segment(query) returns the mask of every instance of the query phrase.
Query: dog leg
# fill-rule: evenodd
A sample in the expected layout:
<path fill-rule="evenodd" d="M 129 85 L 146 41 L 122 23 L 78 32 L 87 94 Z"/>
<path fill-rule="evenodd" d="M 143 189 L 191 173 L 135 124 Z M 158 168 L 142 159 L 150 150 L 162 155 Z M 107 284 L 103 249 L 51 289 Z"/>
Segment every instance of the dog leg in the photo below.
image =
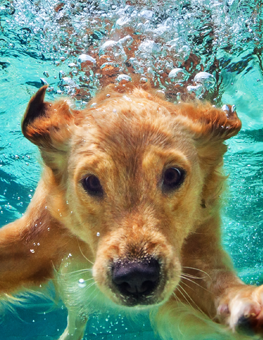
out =
<path fill-rule="evenodd" d="M 167 317 L 172 328 L 176 328 L 176 324 L 170 319 L 174 314 L 174 320 L 182 320 L 176 331 L 186 334 L 191 333 L 193 337 L 187 336 L 186 339 L 202 339 L 202 334 L 199 335 L 196 327 L 190 327 L 190 321 L 191 318 L 203 320 L 200 324 L 207 323 L 209 319 L 227 326 L 232 331 L 226 334 L 227 339 L 247 339 L 247 336 L 256 335 L 263 336 L 263 286 L 258 287 L 244 284 L 237 276 L 234 271 L 230 258 L 222 248 L 220 244 L 220 234 L 215 233 L 216 225 L 216 221 L 206 226 L 202 225 L 202 237 L 198 238 L 193 235 L 186 241 L 182 259 L 182 269 L 181 280 L 170 301 L 161 308 L 157 319 L 171 311 Z M 216 334 L 224 333 L 226 328 L 212 323 L 211 326 Z M 182 313 L 178 307 L 179 302 L 189 306 L 188 312 Z M 202 326 L 200 330 L 204 330 L 204 335 L 213 334 Z M 184 324 L 185 326 L 185 331 L 182 330 Z M 166 326 L 161 326 L 164 330 Z M 175 334 L 176 329 L 172 331 Z M 213 225 L 213 229 L 209 227 Z"/>
<path fill-rule="evenodd" d="M 227 271 L 215 271 L 212 283 L 209 284 L 209 278 L 213 275 L 212 271 L 208 274 L 204 276 L 204 280 L 199 276 L 197 268 L 195 269 L 189 275 L 185 274 L 186 279 L 182 279 L 174 295 L 164 305 L 160 307 L 156 317 L 152 322 L 162 339 L 166 340 L 170 339 L 191 340 L 205 340 L 209 339 L 218 340 L 248 340 L 252 334 L 260 334 L 260 328 L 262 324 L 262 307 L 259 308 L 260 302 L 262 304 L 263 291 L 262 287 L 245 286 L 233 272 Z"/>
<path fill-rule="evenodd" d="M 58 340 L 80 340 L 82 339 L 84 334 L 87 321 L 88 320 L 86 315 L 81 315 L 75 310 L 69 310 L 69 312 L 67 320 L 67 326 L 65 330 Z"/>
<path fill-rule="evenodd" d="M 162 340 L 170 340 L 172 339 L 185 340 L 248 340 L 248 338 L 230 332 L 226 328 L 210 319 L 207 315 L 201 312 L 189 304 L 179 301 L 178 297 L 172 296 L 170 300 L 160 307 L 156 316 L 152 315 L 151 322 L 153 327 L 158 333 Z M 205 299 L 204 295 L 202 299 Z"/>
<path fill-rule="evenodd" d="M 50 226 L 43 230 L 35 231 L 33 226 L 27 227 L 27 221 L 23 218 L 0 229 L 0 292 L 7 293 L 11 293 L 17 291 L 22 287 L 26 287 L 30 288 L 36 286 L 53 277 L 54 268 L 59 257 L 59 249 L 55 249 L 54 237 L 57 241 L 60 237 L 58 232 L 54 226 Z"/>
<path fill-rule="evenodd" d="M 45 198 L 43 198 L 44 188 L 42 184 L 40 184 L 28 209 L 23 217 L 16 221 L 7 225 L 0 229 L 0 293 L 14 293 L 23 287 L 28 288 L 32 288 L 38 286 L 43 282 L 53 277 L 54 268 L 59 264 L 61 257 L 65 255 L 66 250 L 70 251 L 74 242 L 74 238 L 71 238 L 66 231 L 62 232 L 61 227 L 57 221 L 52 218 L 49 212 L 45 207 Z"/>

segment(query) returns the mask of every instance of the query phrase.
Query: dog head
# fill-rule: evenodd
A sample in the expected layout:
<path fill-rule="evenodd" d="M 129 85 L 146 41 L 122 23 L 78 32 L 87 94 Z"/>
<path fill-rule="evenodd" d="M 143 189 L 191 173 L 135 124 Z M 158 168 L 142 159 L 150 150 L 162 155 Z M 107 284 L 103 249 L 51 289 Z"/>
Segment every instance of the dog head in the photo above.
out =
<path fill-rule="evenodd" d="M 191 103 L 184 103 L 176 105 L 166 102 L 150 89 L 145 90 L 131 86 L 124 91 L 119 88 L 109 87 L 94 99 L 89 108 L 81 111 L 71 109 L 65 99 L 54 103 L 44 102 L 45 87 L 39 90 L 29 103 L 22 125 L 22 130 L 25 136 L 39 147 L 45 164 L 45 172 L 49 179 L 49 209 L 52 215 L 77 237 L 85 242 L 94 261 L 93 276 L 101 291 L 116 303 L 126 306 L 144 306 L 162 303 L 169 298 L 179 283 L 182 269 L 181 259 L 183 246 L 190 234 L 211 217 L 211 212 L 219 207 L 219 196 L 222 185 L 222 176 L 219 172 L 226 149 L 224 141 L 239 132 L 241 124 L 235 113 L 227 106 L 225 111 L 213 107 L 209 104 Z"/>

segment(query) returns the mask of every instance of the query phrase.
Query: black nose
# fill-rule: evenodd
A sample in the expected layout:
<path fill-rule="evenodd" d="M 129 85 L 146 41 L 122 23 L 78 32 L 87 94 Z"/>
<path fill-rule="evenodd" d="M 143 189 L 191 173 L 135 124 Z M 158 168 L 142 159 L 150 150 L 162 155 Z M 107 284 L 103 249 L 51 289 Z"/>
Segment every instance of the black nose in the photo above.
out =
<path fill-rule="evenodd" d="M 123 296 L 130 296 L 139 300 L 143 296 L 147 296 L 153 292 L 157 285 L 160 277 L 160 267 L 159 263 L 156 259 L 152 258 L 151 259 L 142 261 L 130 261 L 118 262 L 114 264 L 112 272 L 112 280 L 115 285 Z"/>

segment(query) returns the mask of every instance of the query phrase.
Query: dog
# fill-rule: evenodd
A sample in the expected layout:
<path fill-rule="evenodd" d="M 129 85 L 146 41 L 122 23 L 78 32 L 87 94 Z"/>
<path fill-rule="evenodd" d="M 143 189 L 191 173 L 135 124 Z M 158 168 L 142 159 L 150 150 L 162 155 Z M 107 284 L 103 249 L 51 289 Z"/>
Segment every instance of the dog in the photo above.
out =
<path fill-rule="evenodd" d="M 207 103 L 196 102 L 173 104 L 165 100 L 161 92 L 152 89 L 148 83 L 131 83 L 108 86 L 97 95 L 83 111 L 71 107 L 67 98 L 50 103 L 43 100 L 48 86 L 43 87 L 31 98 L 22 121 L 22 131 L 25 137 L 39 148 L 43 161 L 43 174 L 32 200 L 24 216 L 0 229 L 0 292 L 3 300 L 27 289 L 41 289 L 42 284 L 52 279 L 68 310 L 68 325 L 59 340 L 75 340 L 82 339 L 89 313 L 106 308 L 135 315 L 145 310 L 151 312 L 153 326 L 163 339 L 239 339 L 245 339 L 251 335 L 262 336 L 263 322 L 263 288 L 246 285 L 236 276 L 230 258 L 222 248 L 220 232 L 221 219 L 220 213 L 223 190 L 226 177 L 222 171 L 223 156 L 227 149 L 224 141 L 240 132 L 241 123 L 233 107 L 225 105 L 221 110 Z"/>

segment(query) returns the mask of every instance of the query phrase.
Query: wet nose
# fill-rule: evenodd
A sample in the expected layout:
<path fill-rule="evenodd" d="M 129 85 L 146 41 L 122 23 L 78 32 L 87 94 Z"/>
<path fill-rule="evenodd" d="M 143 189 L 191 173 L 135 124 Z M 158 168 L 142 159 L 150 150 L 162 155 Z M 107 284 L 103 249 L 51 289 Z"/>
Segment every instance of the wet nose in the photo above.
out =
<path fill-rule="evenodd" d="M 130 296 L 134 297 L 138 299 L 142 296 L 147 296 L 153 292 L 157 285 L 159 281 L 160 275 L 160 267 L 159 263 L 156 259 L 152 258 L 151 259 L 139 262 L 137 261 L 119 262 L 114 264 L 112 272 L 112 278 L 113 282 L 120 292 L 122 294 L 126 296 Z"/>

